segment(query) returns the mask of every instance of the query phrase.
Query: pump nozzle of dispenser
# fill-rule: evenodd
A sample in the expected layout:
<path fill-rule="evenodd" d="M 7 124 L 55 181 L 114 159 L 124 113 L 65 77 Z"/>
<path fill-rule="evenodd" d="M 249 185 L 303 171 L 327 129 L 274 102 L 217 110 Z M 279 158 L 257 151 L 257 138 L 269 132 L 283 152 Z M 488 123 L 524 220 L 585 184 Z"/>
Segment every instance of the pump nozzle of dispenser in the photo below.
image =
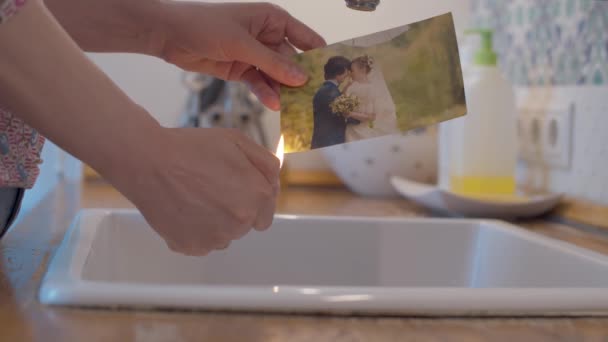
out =
<path fill-rule="evenodd" d="M 497 63 L 497 56 L 493 49 L 493 31 L 486 29 L 470 29 L 465 31 L 465 34 L 479 34 L 481 37 L 481 44 L 479 48 L 476 52 L 474 58 L 474 63 L 478 65 L 489 66 L 495 66 Z"/>

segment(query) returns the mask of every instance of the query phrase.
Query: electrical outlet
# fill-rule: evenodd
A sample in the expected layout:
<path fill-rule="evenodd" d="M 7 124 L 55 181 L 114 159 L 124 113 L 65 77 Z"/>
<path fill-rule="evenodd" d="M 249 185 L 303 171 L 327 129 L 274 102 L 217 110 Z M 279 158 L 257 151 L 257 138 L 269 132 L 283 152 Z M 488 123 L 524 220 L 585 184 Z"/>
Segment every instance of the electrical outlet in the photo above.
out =
<path fill-rule="evenodd" d="M 566 169 L 570 168 L 572 149 L 574 116 L 575 108 L 573 104 L 569 106 L 535 108 L 527 107 L 520 110 L 518 121 L 519 153 L 522 160 L 529 164 L 534 165 L 542 164 L 555 168 Z"/>
<path fill-rule="evenodd" d="M 566 108 L 558 108 L 547 113 L 544 121 L 543 130 L 543 134 L 544 158 L 546 162 L 554 167 L 568 169 L 570 166 L 572 150 L 572 136 L 574 121 L 574 113 L 575 109 L 573 104 Z"/>
<path fill-rule="evenodd" d="M 541 117 L 542 117 L 538 111 L 532 108 L 523 108 L 520 112 L 518 120 L 518 125 L 517 130 L 518 134 L 519 152 L 520 158 L 528 164 L 537 164 L 542 162 L 542 155 L 540 131 L 541 131 Z"/>

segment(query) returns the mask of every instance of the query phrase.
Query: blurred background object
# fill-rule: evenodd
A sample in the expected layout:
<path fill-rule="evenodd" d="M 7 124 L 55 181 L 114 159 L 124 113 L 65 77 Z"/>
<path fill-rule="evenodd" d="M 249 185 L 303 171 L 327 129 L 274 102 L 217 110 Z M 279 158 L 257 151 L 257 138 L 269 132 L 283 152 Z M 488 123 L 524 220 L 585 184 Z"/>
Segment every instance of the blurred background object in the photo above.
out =
<path fill-rule="evenodd" d="M 264 147 L 274 151 L 270 145 L 261 119 L 265 112 L 263 104 L 251 93 L 244 83 L 226 81 L 198 73 L 183 73 L 183 84 L 188 88 L 188 95 L 184 112 L 179 120 L 178 127 L 221 128 L 231 128 L 238 129 Z"/>
<path fill-rule="evenodd" d="M 361 11 L 375 11 L 380 2 L 380 0 L 345 0 L 346 4 L 349 8 Z"/>

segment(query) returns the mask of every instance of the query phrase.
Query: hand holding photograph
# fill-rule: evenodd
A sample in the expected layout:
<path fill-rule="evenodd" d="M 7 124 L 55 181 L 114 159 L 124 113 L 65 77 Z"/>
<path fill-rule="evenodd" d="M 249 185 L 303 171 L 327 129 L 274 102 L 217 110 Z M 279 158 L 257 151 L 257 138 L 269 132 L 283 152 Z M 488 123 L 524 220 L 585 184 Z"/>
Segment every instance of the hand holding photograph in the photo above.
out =
<path fill-rule="evenodd" d="M 338 43 L 294 56 L 295 61 L 310 73 L 309 83 L 301 87 L 295 88 L 283 86 L 281 90 L 281 131 L 285 138 L 285 153 L 297 152 L 399 133 L 466 115 L 466 104 L 458 48 L 452 15 L 448 13 L 411 24 Z"/>

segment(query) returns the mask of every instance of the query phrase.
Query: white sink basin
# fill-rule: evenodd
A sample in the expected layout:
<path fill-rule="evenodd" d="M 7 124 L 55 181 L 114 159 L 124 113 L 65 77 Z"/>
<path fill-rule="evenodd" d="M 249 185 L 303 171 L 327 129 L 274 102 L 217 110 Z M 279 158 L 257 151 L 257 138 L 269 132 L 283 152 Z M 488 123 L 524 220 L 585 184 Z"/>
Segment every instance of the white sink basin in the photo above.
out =
<path fill-rule="evenodd" d="M 136 211 L 85 210 L 77 217 L 53 259 L 40 290 L 40 299 L 43 303 L 61 305 L 222 310 L 439 315 L 572 315 L 604 314 L 608 313 L 608 257 L 534 234 L 500 221 L 445 219 L 397 219 L 276 216 L 274 226 L 266 233 L 253 232 L 224 251 L 213 253 L 206 257 L 187 257 L 171 252 Z"/>

